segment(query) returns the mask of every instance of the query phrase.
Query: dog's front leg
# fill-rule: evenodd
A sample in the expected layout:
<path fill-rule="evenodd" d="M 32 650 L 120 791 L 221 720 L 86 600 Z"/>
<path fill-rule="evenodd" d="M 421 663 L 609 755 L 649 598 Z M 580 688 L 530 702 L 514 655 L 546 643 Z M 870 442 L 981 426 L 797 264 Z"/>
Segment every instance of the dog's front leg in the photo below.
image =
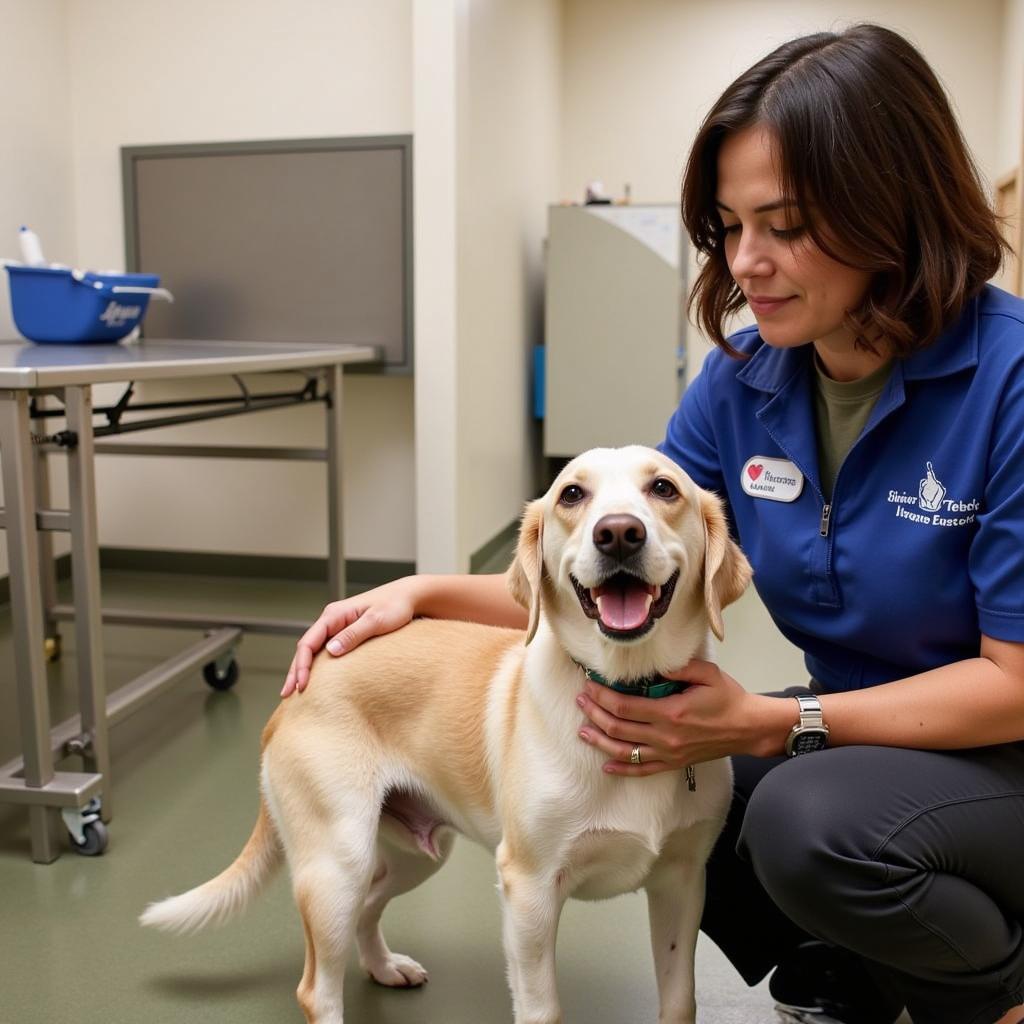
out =
<path fill-rule="evenodd" d="M 696 1024 L 694 965 L 697 938 L 703 909 L 705 889 L 705 864 L 719 830 L 718 823 L 702 822 L 672 836 L 652 870 L 645 884 L 648 901 L 650 928 L 659 997 L 659 1024 Z"/>
<path fill-rule="evenodd" d="M 555 980 L 555 948 L 558 922 L 565 897 L 560 891 L 557 876 L 548 871 L 535 870 L 514 857 L 504 843 L 498 848 L 497 857 L 503 913 L 503 931 L 509 978 L 513 999 L 515 1024 L 560 1024 L 561 1016 Z"/>

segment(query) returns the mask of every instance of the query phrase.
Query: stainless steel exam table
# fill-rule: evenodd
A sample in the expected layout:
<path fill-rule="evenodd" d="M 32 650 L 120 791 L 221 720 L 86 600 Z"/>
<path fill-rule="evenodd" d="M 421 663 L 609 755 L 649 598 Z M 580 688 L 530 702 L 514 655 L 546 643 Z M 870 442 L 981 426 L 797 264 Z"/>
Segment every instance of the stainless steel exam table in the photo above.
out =
<path fill-rule="evenodd" d="M 101 609 L 94 459 L 96 453 L 200 457 L 323 460 L 327 469 L 329 585 L 331 595 L 344 595 L 341 500 L 342 374 L 346 364 L 373 361 L 379 356 L 372 346 L 206 341 L 148 340 L 134 344 L 44 345 L 0 342 L 0 454 L 5 506 L 0 509 L 0 526 L 6 530 L 22 757 L 0 766 L 0 801 L 29 805 L 32 860 L 48 864 L 60 855 L 62 822 L 80 853 L 102 852 L 111 815 L 108 728 L 174 683 L 202 667 L 210 685 L 229 686 L 237 670 L 232 657 L 244 630 L 298 634 L 303 622 Z M 146 429 L 290 406 L 311 401 L 323 402 L 326 412 L 326 448 L 116 444 L 95 439 Z M 107 696 L 105 689 L 102 622 L 206 630 L 205 639 Z M 57 621 L 74 620 L 80 714 L 51 729 L 45 660 L 60 653 Z M 221 376 L 234 378 L 238 392 L 215 398 L 157 402 L 134 402 L 134 382 Z M 73 604 L 57 604 L 51 531 L 70 532 Z M 50 509 L 47 458 L 53 452 L 67 453 L 69 510 Z M 293 392 L 251 392 L 241 375 L 292 372 L 301 374 L 305 385 Z M 93 409 L 92 385 L 125 383 L 122 399 L 107 408 Z M 54 761 L 70 754 L 82 755 L 84 772 L 54 771 Z M 53 432 L 48 422 L 63 419 L 65 428 Z M 165 415 L 170 408 L 188 411 Z"/>

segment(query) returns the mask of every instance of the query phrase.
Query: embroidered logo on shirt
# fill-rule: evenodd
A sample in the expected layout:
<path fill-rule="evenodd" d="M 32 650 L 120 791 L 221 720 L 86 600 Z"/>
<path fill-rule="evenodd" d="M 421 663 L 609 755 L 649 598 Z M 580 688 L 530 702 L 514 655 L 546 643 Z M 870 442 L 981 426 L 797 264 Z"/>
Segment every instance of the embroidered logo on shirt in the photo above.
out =
<path fill-rule="evenodd" d="M 888 502 L 895 505 L 895 517 L 923 524 L 944 527 L 966 526 L 975 522 L 980 503 L 978 499 L 959 500 L 947 498 L 947 489 L 937 476 L 932 463 L 928 461 L 926 465 L 926 475 L 919 480 L 917 495 L 892 489 L 888 495 Z M 920 512 L 911 510 L 916 505 Z M 924 516 L 921 512 L 930 513 Z"/>
<path fill-rule="evenodd" d="M 927 466 L 927 476 L 920 480 L 918 504 L 923 511 L 936 512 L 942 507 L 942 501 L 946 493 L 946 489 L 934 474 L 932 463 L 928 461 Z"/>
<path fill-rule="evenodd" d="M 801 493 L 804 485 L 804 476 L 792 461 L 764 456 L 754 456 L 746 462 L 741 471 L 741 486 L 744 492 L 750 496 L 783 502 L 791 502 L 797 499 Z"/>

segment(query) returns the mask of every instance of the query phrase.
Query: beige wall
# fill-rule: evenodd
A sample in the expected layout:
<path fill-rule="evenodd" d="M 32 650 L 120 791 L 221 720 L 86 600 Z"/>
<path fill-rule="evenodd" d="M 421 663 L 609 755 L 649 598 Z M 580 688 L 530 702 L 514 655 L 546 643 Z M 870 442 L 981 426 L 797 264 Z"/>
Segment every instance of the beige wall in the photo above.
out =
<path fill-rule="evenodd" d="M 411 0 L 294 0 L 286 5 L 272 0 L 91 0 L 68 5 L 77 262 L 94 266 L 123 266 L 124 256 L 119 150 L 122 145 L 344 135 L 402 134 L 412 132 Z M 179 463 L 119 457 L 101 460 L 99 487 L 101 544 L 119 546 L 315 556 L 326 552 L 323 468 L 279 463 L 216 464 L 206 460 Z M 348 379 L 345 410 L 346 550 L 349 557 L 412 560 L 415 556 L 413 385 L 411 379 Z M 322 443 L 322 416 L 314 409 L 260 415 L 142 437 L 146 441 L 192 436 L 211 442 L 279 443 L 287 439 L 305 445 Z M 195 393 L 231 387 L 222 380 Z"/>
<path fill-rule="evenodd" d="M 966 136 L 986 173 L 997 175 L 994 106 L 997 102 L 1003 39 L 1003 0 L 981 0 L 967 5 L 959 0 L 856 0 L 778 0 L 769 4 L 756 0 L 565 0 L 563 125 L 560 183 L 565 197 L 580 197 L 586 181 L 596 177 L 617 193 L 628 180 L 638 201 L 660 201 L 677 196 L 682 165 L 702 117 L 726 85 L 758 58 L 786 40 L 802 33 L 840 28 L 860 20 L 878 22 L 909 35 L 933 65 L 955 101 Z"/>
<path fill-rule="evenodd" d="M 0 162 L 0 257 L 20 259 L 17 231 L 21 224 L 31 225 L 43 239 L 51 259 L 74 251 L 74 221 L 72 199 L 72 169 L 70 97 L 64 0 L 41 0 L 30 4 L 19 0 L 0 0 L 0 91 L 5 99 L 0 105 L 0 135 L 4 140 L 4 157 Z M 6 272 L 0 275 L 0 339 L 17 337 L 10 314 Z"/>
<path fill-rule="evenodd" d="M 21 224 L 29 224 L 41 235 L 54 260 L 62 253 L 74 253 L 75 246 L 72 195 L 72 153 L 70 137 L 69 84 L 64 0 L 0 0 L 0 122 L 0 138 L 4 139 L 3 156 L 0 160 L 0 257 L 20 259 L 17 231 Z M 0 273 L 0 339 L 17 337 L 11 318 L 6 273 Z M 0 529 L 0 577 L 7 573 L 6 536 Z"/>
<path fill-rule="evenodd" d="M 1024 0 L 1006 0 L 1003 26 L 998 101 L 996 105 L 996 147 L 993 171 L 997 177 L 1020 163 L 1024 145 L 1022 134 L 1024 130 Z"/>
<path fill-rule="evenodd" d="M 459 148 L 457 208 L 458 426 L 458 565 L 467 567 L 470 554 L 506 526 L 533 490 L 536 469 L 532 459 L 534 426 L 530 416 L 531 347 L 542 340 L 543 250 L 547 206 L 556 198 L 560 103 L 560 9 L 556 0 L 476 0 L 466 5 L 459 65 Z"/>
<path fill-rule="evenodd" d="M 415 307 L 416 341 L 415 417 L 417 445 L 416 480 L 417 568 L 422 572 L 452 572 L 457 565 L 457 411 L 456 276 L 457 112 L 457 56 L 462 3 L 458 0 L 413 0 L 413 82 L 415 141 Z"/>

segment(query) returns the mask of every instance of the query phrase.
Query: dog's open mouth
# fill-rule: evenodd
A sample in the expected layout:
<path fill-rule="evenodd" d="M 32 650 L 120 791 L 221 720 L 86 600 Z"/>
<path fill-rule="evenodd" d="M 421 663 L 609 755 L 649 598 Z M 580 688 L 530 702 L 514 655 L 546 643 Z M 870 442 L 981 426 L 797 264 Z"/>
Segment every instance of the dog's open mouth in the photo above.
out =
<path fill-rule="evenodd" d="M 632 639 L 644 635 L 668 609 L 680 573 L 677 569 L 663 585 L 648 583 L 629 573 L 622 571 L 615 573 L 593 588 L 586 588 L 570 573 L 570 577 L 583 610 L 588 617 L 596 620 L 603 633 L 615 639 Z"/>

